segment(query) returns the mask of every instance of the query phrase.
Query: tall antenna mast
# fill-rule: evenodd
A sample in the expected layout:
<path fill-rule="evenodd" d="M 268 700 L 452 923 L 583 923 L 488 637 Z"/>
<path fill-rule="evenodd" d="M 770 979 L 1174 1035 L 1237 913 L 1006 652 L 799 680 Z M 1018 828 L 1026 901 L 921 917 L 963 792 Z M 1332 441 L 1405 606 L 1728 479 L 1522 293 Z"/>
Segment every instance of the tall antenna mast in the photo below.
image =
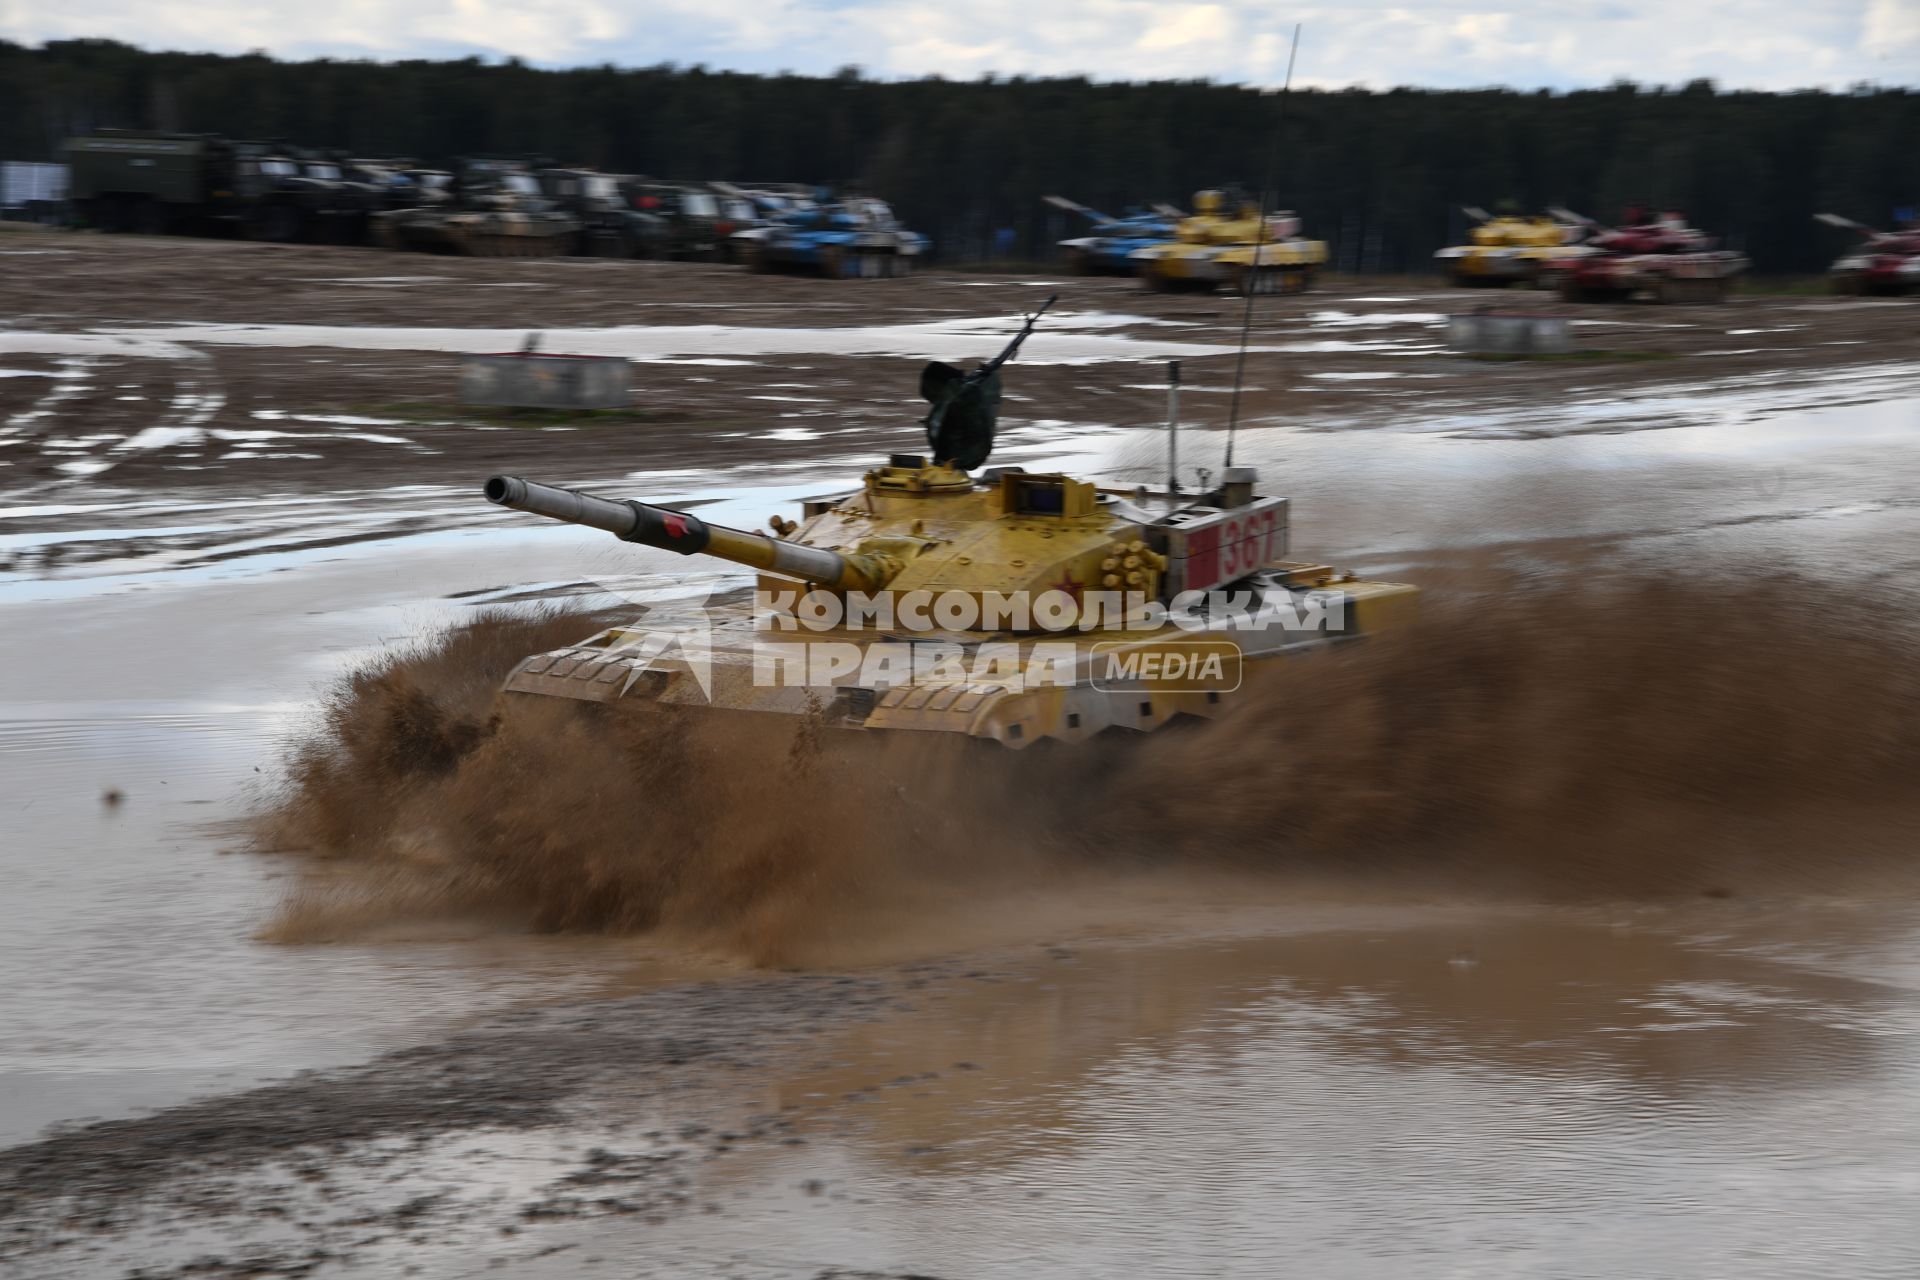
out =
<path fill-rule="evenodd" d="M 1299 45 L 1302 24 L 1296 22 L 1279 106 L 1276 113 L 1268 167 L 1259 201 L 1254 263 L 1245 280 L 1245 302 L 1241 339 L 1237 356 L 1231 395 L 1225 462 L 1228 467 L 1232 465 L 1236 429 L 1259 269 L 1266 233 L 1268 203 L 1277 186 L 1281 141 L 1280 125 L 1284 121 L 1286 104 L 1290 97 L 1290 87 Z"/>

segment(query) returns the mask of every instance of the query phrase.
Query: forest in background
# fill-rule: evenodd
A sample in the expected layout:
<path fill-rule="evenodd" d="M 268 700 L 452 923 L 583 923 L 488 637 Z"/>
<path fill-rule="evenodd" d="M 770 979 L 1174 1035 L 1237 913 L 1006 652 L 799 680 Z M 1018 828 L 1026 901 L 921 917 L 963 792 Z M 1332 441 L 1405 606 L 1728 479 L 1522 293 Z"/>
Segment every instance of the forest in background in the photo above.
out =
<path fill-rule="evenodd" d="M 833 77 L 767 76 L 684 67 L 538 69 L 513 61 L 279 61 L 267 56 L 148 52 L 109 40 L 70 40 L 32 47 L 0 42 L 0 160 L 59 160 L 64 138 L 105 126 L 211 133 L 445 163 L 460 155 L 529 156 L 616 172 L 757 182 L 855 182 L 884 197 L 950 261 L 991 256 L 998 229 L 1013 231 L 1012 257 L 1042 259 L 1085 224 L 1040 202 L 1053 192 L 1111 212 L 1154 200 L 1186 206 L 1194 189 L 1236 183 L 1257 191 L 1274 167 L 1280 205 L 1300 211 L 1308 234 L 1331 242 L 1335 268 L 1371 272 L 1426 271 L 1433 252 L 1465 234 L 1461 204 L 1565 205 L 1606 221 L 1631 203 L 1678 209 L 1770 273 L 1821 271 L 1849 239 L 1811 221 L 1823 209 L 1878 225 L 1920 202 L 1920 89 L 1723 93 L 1705 80 L 1674 89 L 1619 84 L 1594 90 L 1295 90 L 1291 95 L 1202 81 L 1107 83 L 1081 78 L 875 81 L 850 68 Z"/>

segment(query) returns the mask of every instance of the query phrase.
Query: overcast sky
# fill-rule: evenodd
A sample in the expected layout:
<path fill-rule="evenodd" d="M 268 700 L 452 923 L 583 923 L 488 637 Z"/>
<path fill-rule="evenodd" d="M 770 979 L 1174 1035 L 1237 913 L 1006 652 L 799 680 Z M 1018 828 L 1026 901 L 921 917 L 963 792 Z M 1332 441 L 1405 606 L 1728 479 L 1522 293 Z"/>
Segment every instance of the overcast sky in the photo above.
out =
<path fill-rule="evenodd" d="M 1920 0 L 1399 0 L 1338 0 L 1296 9 L 1242 0 L 1187 4 L 1174 0 L 337 0 L 299 4 L 279 0 L 0 0 L 0 37 L 24 43 L 98 35 L 152 48 L 228 51 L 263 49 L 283 57 L 517 56 L 539 65 L 701 63 L 716 68 L 825 74 L 850 63 L 882 77 L 1085 74 L 1104 79 L 1190 78 L 1277 85 L 1284 72 L 1288 36 L 1295 20 L 1306 25 L 1295 83 L 1316 85 L 1577 87 L 1626 78 L 1653 84 L 1712 78 L 1725 87 L 1843 87 L 1860 81 L 1920 86 Z"/>

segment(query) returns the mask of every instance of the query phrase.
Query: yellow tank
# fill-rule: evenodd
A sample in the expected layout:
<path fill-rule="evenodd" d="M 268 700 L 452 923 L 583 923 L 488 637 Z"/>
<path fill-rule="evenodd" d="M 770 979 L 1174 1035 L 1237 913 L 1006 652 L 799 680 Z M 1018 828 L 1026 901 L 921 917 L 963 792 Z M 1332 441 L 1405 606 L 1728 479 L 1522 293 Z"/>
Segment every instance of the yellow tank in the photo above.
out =
<path fill-rule="evenodd" d="M 1181 716 L 1212 717 L 1277 660 L 1372 633 L 1410 618 L 1417 592 L 1407 584 L 1367 580 L 1291 556 L 1288 499 L 1259 494 L 1252 469 L 1231 467 L 1200 491 L 1104 488 L 1068 475 L 999 467 L 976 474 L 948 459 L 983 461 L 991 445 L 998 370 L 1011 351 L 967 374 L 935 363 L 921 379 L 933 407 L 924 424 L 937 456 L 896 455 L 842 495 L 806 502 L 797 521 L 775 516 L 768 534 L 709 523 L 697 515 L 496 475 L 484 492 L 495 505 L 601 529 L 644 546 L 731 562 L 757 570 L 754 597 L 699 607 L 677 621 L 616 626 L 518 664 L 504 686 L 509 694 L 605 702 L 635 697 L 729 711 L 819 716 L 848 730 L 938 732 L 988 739 L 1017 749 L 1042 739 L 1078 741 L 1108 730 L 1152 731 Z"/>
<path fill-rule="evenodd" d="M 1144 287 L 1151 290 L 1208 289 L 1223 285 L 1235 293 L 1301 293 L 1311 287 L 1317 270 L 1328 260 L 1326 243 L 1300 238 L 1300 219 L 1288 210 L 1267 215 L 1263 225 L 1258 205 L 1245 197 L 1209 189 L 1195 194 L 1193 214 L 1179 222 L 1174 241 L 1142 248 L 1131 255 Z"/>
<path fill-rule="evenodd" d="M 1466 211 L 1479 222 L 1470 233 L 1471 244 L 1444 248 L 1435 255 L 1457 287 L 1502 286 L 1513 283 L 1539 285 L 1543 265 L 1587 252 L 1577 244 L 1584 235 L 1584 227 L 1552 216 L 1491 215 L 1472 207 Z"/>

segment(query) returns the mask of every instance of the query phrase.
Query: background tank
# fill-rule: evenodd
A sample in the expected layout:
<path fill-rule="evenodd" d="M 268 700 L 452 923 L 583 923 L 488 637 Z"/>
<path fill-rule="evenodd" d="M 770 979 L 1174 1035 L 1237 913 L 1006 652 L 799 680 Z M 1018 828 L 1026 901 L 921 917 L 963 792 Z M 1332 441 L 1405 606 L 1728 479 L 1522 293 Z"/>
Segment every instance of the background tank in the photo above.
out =
<path fill-rule="evenodd" d="M 1266 215 L 1264 228 L 1257 204 L 1240 192 L 1209 190 L 1194 195 L 1194 214 L 1178 223 L 1175 241 L 1139 249 L 1132 256 L 1144 286 L 1157 292 L 1187 288 L 1210 289 L 1223 284 L 1235 293 L 1297 293 L 1310 289 L 1317 271 L 1328 259 L 1326 243 L 1300 238 L 1300 219 L 1288 210 Z"/>
<path fill-rule="evenodd" d="M 1133 256 L 1137 251 L 1174 240 L 1177 225 L 1186 215 L 1168 206 L 1156 206 L 1153 211 L 1131 210 L 1124 216 L 1116 218 L 1059 196 L 1050 195 L 1042 198 L 1050 205 L 1082 216 L 1092 224 L 1094 235 L 1063 240 L 1059 244 L 1071 269 L 1077 274 L 1133 275 L 1138 265 Z"/>
<path fill-rule="evenodd" d="M 1228 467 L 1220 486 L 1198 493 L 1103 489 L 1072 476 L 999 467 L 977 477 L 949 461 L 897 454 L 846 494 L 807 502 L 797 522 L 775 516 L 768 534 L 710 524 L 698 515 L 495 475 L 484 493 L 496 505 L 600 529 L 645 546 L 739 564 L 756 570 L 759 601 L 712 605 L 682 626 L 619 626 L 520 662 L 504 685 L 508 693 L 601 702 L 637 697 L 722 711 L 816 715 L 848 729 L 940 732 L 988 739 L 1017 748 L 1046 737 L 1075 742 L 1109 729 L 1153 730 L 1180 716 L 1212 717 L 1280 658 L 1389 627 L 1410 616 L 1417 592 L 1410 585 L 1360 580 L 1326 566 L 1290 560 L 1288 499 L 1258 494 L 1252 469 Z M 931 365 L 921 384 L 933 405 L 925 424 L 935 449 L 979 459 L 991 445 L 994 396 L 985 394 L 1012 349 L 970 373 Z"/>
<path fill-rule="evenodd" d="M 726 212 L 734 227 L 722 246 L 725 260 L 738 264 L 749 263 L 756 258 L 760 244 L 791 216 L 817 207 L 816 189 L 800 184 L 745 184 L 715 181 L 713 188 L 722 195 Z"/>
<path fill-rule="evenodd" d="M 793 210 L 772 220 L 768 226 L 737 235 L 733 242 L 737 259 L 752 271 L 796 270 L 834 278 L 876 278 L 908 274 L 929 246 L 926 237 L 903 227 L 885 202 L 871 197 L 851 196 Z"/>
<path fill-rule="evenodd" d="M 1463 211 L 1478 224 L 1469 233 L 1470 244 L 1443 248 L 1434 255 L 1456 287 L 1503 286 L 1514 283 L 1534 285 L 1541 283 L 1543 263 L 1578 255 L 1577 246 L 1589 231 L 1584 225 L 1548 214 L 1525 216 L 1506 209 L 1496 215 L 1471 205 Z"/>
<path fill-rule="evenodd" d="M 375 238 L 386 247 L 487 257 L 545 256 L 570 253 L 582 230 L 580 220 L 558 209 L 545 197 L 537 179 L 522 166 L 492 161 L 470 161 L 456 171 L 447 202 L 379 213 L 373 219 Z"/>
<path fill-rule="evenodd" d="M 1619 301 L 1642 295 L 1660 303 L 1713 303 L 1725 300 L 1732 278 L 1747 269 L 1748 259 L 1741 253 L 1717 248 L 1717 239 L 1687 225 L 1681 213 L 1667 212 L 1654 216 L 1640 209 L 1631 209 L 1621 227 L 1608 228 L 1570 210 L 1554 209 L 1554 215 L 1587 226 L 1591 237 L 1573 253 L 1541 264 L 1542 284 L 1557 289 L 1566 301 Z"/>
<path fill-rule="evenodd" d="M 1829 280 L 1834 291 L 1842 294 L 1904 294 L 1920 288 L 1920 221 L 1909 219 L 1902 228 L 1892 231 L 1881 231 L 1838 215 L 1823 213 L 1814 216 L 1823 223 L 1857 232 L 1862 236 L 1862 243 L 1834 262 L 1829 272 Z"/>

